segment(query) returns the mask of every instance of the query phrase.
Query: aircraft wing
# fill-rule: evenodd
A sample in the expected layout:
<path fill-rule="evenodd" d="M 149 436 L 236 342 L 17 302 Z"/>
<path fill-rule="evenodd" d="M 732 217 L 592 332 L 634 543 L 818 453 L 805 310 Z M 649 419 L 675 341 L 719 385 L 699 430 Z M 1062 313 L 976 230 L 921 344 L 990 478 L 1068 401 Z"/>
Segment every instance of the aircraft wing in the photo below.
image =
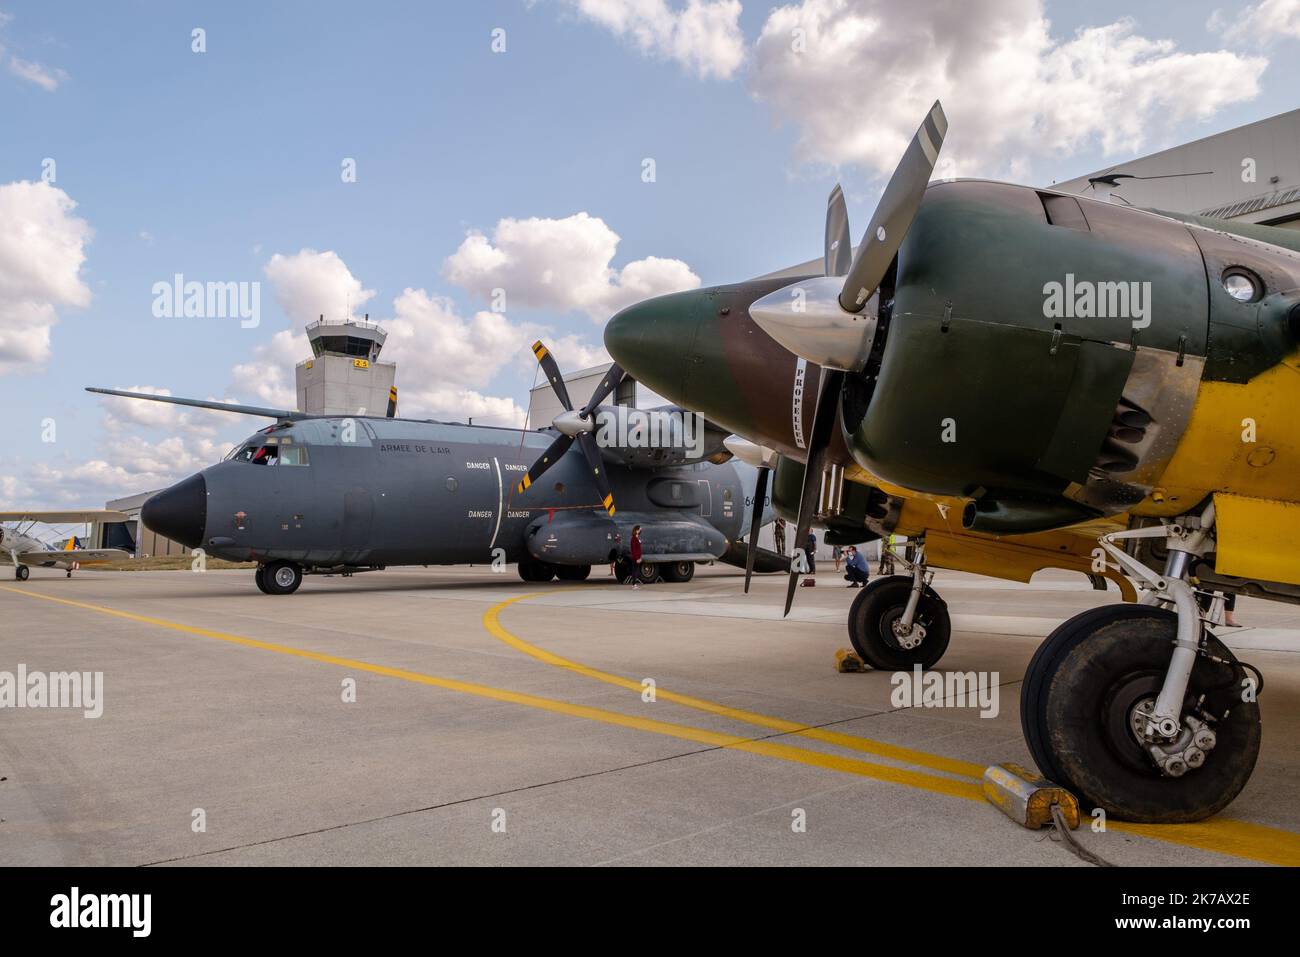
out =
<path fill-rule="evenodd" d="M 73 562 L 102 562 L 130 558 L 129 552 L 118 549 L 78 549 L 30 551 L 19 553 L 18 558 L 20 562 L 31 564 L 40 564 L 48 562 L 68 563 Z"/>
<path fill-rule="evenodd" d="M 92 522 L 125 522 L 130 520 L 130 516 L 120 511 L 90 509 L 92 510 L 34 510 L 0 511 L 0 522 L 28 522 L 32 521 L 53 524 Z"/>
<path fill-rule="evenodd" d="M 212 401 L 93 387 L 86 387 L 85 391 L 105 395 L 145 400 L 232 413 L 274 418 L 284 421 L 292 421 L 309 417 L 305 414 L 297 411 Z"/>

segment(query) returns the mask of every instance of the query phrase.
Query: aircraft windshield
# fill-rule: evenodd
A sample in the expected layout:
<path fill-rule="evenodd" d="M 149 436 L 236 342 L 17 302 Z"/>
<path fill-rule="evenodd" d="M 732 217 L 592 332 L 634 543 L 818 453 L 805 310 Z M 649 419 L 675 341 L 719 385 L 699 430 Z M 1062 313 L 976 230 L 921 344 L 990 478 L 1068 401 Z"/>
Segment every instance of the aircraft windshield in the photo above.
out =
<path fill-rule="evenodd" d="M 227 460 L 258 465 L 305 466 L 309 464 L 309 455 L 306 447 L 294 443 L 292 438 L 287 436 L 263 436 L 259 435 L 235 449 Z"/>

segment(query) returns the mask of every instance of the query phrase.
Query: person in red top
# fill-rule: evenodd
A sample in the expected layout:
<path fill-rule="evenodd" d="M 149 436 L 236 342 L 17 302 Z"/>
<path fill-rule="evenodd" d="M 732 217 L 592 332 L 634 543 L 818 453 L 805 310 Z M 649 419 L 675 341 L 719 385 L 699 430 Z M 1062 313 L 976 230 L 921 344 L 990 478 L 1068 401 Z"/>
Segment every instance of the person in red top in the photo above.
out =
<path fill-rule="evenodd" d="M 630 549 L 632 564 L 632 579 L 634 588 L 639 588 L 640 582 L 640 567 L 643 555 L 643 551 L 640 536 L 640 525 L 635 525 L 632 530 L 630 544 Z"/>

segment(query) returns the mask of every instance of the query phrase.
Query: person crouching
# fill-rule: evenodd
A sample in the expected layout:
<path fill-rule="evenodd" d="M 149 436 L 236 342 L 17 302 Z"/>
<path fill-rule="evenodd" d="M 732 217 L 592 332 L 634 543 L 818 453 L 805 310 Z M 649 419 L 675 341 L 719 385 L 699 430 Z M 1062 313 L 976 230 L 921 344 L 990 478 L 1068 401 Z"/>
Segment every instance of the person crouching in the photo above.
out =
<path fill-rule="evenodd" d="M 848 546 L 845 556 L 845 580 L 849 583 L 847 587 L 856 588 L 865 585 L 869 577 L 869 567 L 865 559 L 854 546 Z"/>

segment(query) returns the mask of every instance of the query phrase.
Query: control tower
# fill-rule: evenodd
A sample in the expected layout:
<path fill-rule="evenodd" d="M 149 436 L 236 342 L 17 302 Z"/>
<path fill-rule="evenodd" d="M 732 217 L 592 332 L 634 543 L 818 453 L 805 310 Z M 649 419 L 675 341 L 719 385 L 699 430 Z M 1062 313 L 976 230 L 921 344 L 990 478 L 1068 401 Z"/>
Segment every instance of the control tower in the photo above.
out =
<path fill-rule="evenodd" d="M 305 327 L 314 355 L 296 365 L 295 374 L 298 410 L 308 413 L 332 415 L 396 415 L 395 363 L 377 361 L 387 336 L 378 324 L 370 322 L 367 314 L 365 319 L 327 320 L 323 317 Z"/>

